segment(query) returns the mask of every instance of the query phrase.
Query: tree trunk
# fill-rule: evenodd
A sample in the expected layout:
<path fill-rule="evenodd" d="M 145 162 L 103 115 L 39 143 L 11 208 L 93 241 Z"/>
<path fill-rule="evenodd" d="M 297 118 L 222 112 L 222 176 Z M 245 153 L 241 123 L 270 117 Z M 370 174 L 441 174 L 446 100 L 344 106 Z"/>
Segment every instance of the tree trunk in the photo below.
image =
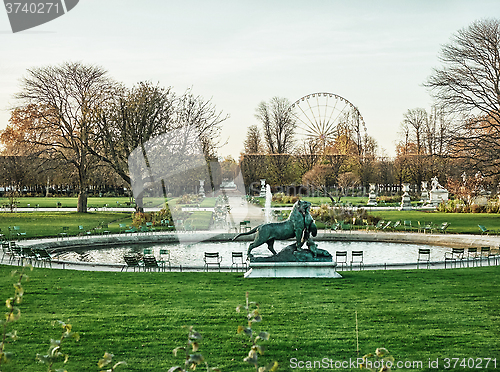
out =
<path fill-rule="evenodd" d="M 81 191 L 80 191 L 78 195 L 77 212 L 80 213 L 87 213 L 87 194 L 85 190 Z"/>

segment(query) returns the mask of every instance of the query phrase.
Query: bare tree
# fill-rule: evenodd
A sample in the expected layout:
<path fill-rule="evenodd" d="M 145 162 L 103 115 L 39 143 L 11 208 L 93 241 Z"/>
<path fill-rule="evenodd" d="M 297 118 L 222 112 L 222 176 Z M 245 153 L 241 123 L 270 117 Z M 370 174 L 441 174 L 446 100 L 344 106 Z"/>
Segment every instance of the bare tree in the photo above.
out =
<path fill-rule="evenodd" d="M 84 65 L 78 62 L 67 62 L 57 66 L 51 66 L 29 69 L 27 76 L 22 79 L 21 90 L 16 96 L 25 105 L 32 104 L 45 109 L 40 111 L 39 120 L 33 121 L 37 124 L 29 130 L 34 134 L 27 139 L 37 145 L 45 148 L 45 153 L 74 167 L 78 175 L 78 212 L 87 212 L 87 186 L 89 173 L 96 164 L 95 156 L 88 150 L 94 140 L 94 132 L 93 111 L 107 101 L 115 89 L 115 82 L 108 77 L 107 71 L 100 67 L 89 65 Z"/>
<path fill-rule="evenodd" d="M 500 174 L 500 19 L 484 19 L 475 22 L 453 35 L 450 42 L 442 47 L 440 57 L 443 67 L 435 69 L 425 84 L 431 91 L 436 100 L 448 111 L 462 115 L 463 119 L 460 127 L 455 129 L 450 145 L 451 155 L 465 160 L 475 169 L 480 169 L 486 174 Z"/>
<path fill-rule="evenodd" d="M 123 88 L 108 105 L 98 108 L 95 112 L 99 146 L 95 146 L 89 150 L 112 167 L 127 184 L 131 184 L 128 166 L 128 158 L 135 149 L 144 145 L 148 140 L 169 130 L 173 126 L 174 116 L 174 105 L 175 97 L 170 88 L 165 89 L 146 83 L 140 83 L 128 90 Z"/>
<path fill-rule="evenodd" d="M 268 103 L 262 102 L 258 105 L 257 110 L 256 117 L 263 124 L 264 139 L 270 154 L 284 154 L 291 153 L 293 146 L 293 138 L 296 126 L 295 120 L 290 110 L 290 102 L 288 99 L 279 97 L 273 97 Z"/>
<path fill-rule="evenodd" d="M 310 186 L 319 191 L 330 198 L 332 205 L 334 205 L 335 201 L 334 197 L 328 190 L 328 186 L 334 185 L 336 176 L 336 170 L 331 165 L 317 164 L 312 169 L 305 173 L 302 177 L 302 183 Z"/>
<path fill-rule="evenodd" d="M 229 118 L 229 115 L 221 113 L 223 111 L 218 111 L 211 99 L 207 100 L 200 96 L 195 96 L 190 88 L 183 95 L 178 98 L 175 111 L 175 128 L 179 128 L 187 126 L 191 126 L 197 130 L 199 138 L 203 147 L 203 152 L 207 158 L 215 158 L 217 150 L 220 146 L 224 145 L 220 139 L 221 127 L 221 123 Z"/>
<path fill-rule="evenodd" d="M 428 115 L 425 109 L 421 108 L 414 109 L 409 109 L 404 115 L 403 123 L 402 125 L 408 129 L 403 129 L 411 136 L 410 139 L 416 146 L 417 155 L 421 155 L 425 149 L 423 142 L 423 133 L 428 124 Z"/>
<path fill-rule="evenodd" d="M 257 154 L 262 153 L 262 139 L 260 131 L 257 125 L 250 125 L 247 130 L 247 136 L 244 142 L 244 147 L 243 154 Z"/>
<path fill-rule="evenodd" d="M 113 167 L 125 182 L 132 186 L 130 166 L 130 157 L 134 153 L 134 159 L 144 159 L 148 169 L 157 169 L 153 162 L 160 162 L 168 160 L 169 164 L 164 165 L 169 169 L 181 169 L 181 161 L 189 161 L 188 152 L 182 155 L 182 147 L 194 139 L 193 130 L 196 134 L 196 142 L 202 146 L 201 152 L 207 160 L 213 159 L 220 142 L 220 123 L 228 117 L 218 112 L 212 102 L 192 94 L 191 90 L 186 91 L 182 96 L 178 97 L 173 93 L 171 88 L 163 88 L 155 86 L 148 82 L 142 82 L 130 89 L 122 88 L 121 94 L 117 94 L 113 103 L 95 111 L 99 137 L 99 146 L 91 149 L 92 153 Z M 149 172 L 139 167 L 135 172 L 134 182 L 136 190 L 145 190 L 141 185 L 145 185 L 150 177 Z M 167 133 L 185 134 L 189 140 L 180 145 L 180 138 L 175 138 Z M 138 211 L 142 209 L 142 193 L 137 193 L 135 197 Z M 190 128 L 184 132 L 181 128 Z M 171 163 L 175 160 L 176 164 Z"/>

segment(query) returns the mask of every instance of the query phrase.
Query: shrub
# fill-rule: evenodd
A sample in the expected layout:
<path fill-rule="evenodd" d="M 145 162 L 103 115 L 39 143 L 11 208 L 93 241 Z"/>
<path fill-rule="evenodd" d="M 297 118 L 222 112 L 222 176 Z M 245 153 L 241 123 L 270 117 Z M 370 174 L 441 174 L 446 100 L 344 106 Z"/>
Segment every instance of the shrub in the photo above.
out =
<path fill-rule="evenodd" d="M 298 196 L 296 196 L 286 195 L 282 192 L 274 194 L 273 193 L 272 200 L 274 202 L 280 204 L 293 204 L 300 199 Z"/>
<path fill-rule="evenodd" d="M 184 194 L 180 199 L 177 204 L 197 204 L 201 201 L 199 196 L 198 195 L 190 194 Z"/>
<path fill-rule="evenodd" d="M 172 218 L 171 212 L 168 207 L 164 208 L 157 212 L 134 212 L 132 215 L 132 221 L 133 219 L 132 225 L 138 228 L 139 227 L 144 225 L 148 222 L 152 222 L 154 226 L 160 224 L 161 220 L 171 220 Z"/>
<path fill-rule="evenodd" d="M 330 225 L 336 222 L 342 222 L 346 224 L 352 224 L 354 220 L 356 225 L 362 225 L 364 219 L 370 224 L 376 224 L 380 218 L 369 214 L 363 209 L 359 209 L 355 210 L 341 207 L 331 207 L 323 203 L 319 208 L 311 208 L 311 216 L 316 220 L 324 223 Z"/>

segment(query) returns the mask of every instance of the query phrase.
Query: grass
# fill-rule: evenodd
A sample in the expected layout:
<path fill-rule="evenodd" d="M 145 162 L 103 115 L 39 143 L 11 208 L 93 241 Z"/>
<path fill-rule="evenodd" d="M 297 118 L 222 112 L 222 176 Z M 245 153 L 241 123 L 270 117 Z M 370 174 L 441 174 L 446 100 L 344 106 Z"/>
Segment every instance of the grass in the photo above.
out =
<path fill-rule="evenodd" d="M 57 208 L 60 202 L 60 208 L 77 208 L 77 197 L 55 197 L 21 197 L 16 199 L 19 208 L 33 207 L 37 206 L 41 208 Z M 134 207 L 135 205 L 130 199 L 129 197 L 88 197 L 88 208 L 118 207 L 122 208 L 127 207 Z M 0 205 L 3 205 L 9 202 L 8 198 L 2 197 L 0 200 Z"/>
<path fill-rule="evenodd" d="M 182 357 L 175 358 L 171 350 L 185 343 L 187 331 L 181 326 L 194 325 L 203 336 L 201 351 L 211 366 L 219 366 L 224 371 L 251 371 L 255 369 L 243 362 L 250 349 L 245 336 L 236 334 L 237 326 L 247 324 L 244 315 L 235 313 L 236 305 L 244 304 L 246 291 L 250 292 L 250 300 L 260 303 L 263 321 L 253 328 L 271 333 L 271 340 L 265 343 L 267 351 L 262 360 L 279 362 L 281 371 L 291 371 L 289 359 L 308 360 L 332 359 L 341 361 L 357 358 L 355 312 L 358 316 L 360 356 L 379 347 L 387 347 L 399 361 L 423 361 L 423 371 L 436 371 L 426 368 L 428 361 L 439 359 L 442 371 L 443 358 L 496 358 L 499 364 L 498 336 L 500 332 L 500 316 L 498 311 L 500 276 L 500 267 L 485 267 L 471 269 L 343 272 L 344 279 L 244 279 L 240 273 L 131 273 L 87 272 L 63 270 L 35 269 L 30 275 L 31 280 L 23 285 L 25 290 L 21 319 L 8 328 L 18 330 L 19 340 L 7 346 L 7 350 L 14 352 L 14 359 L 4 370 L 26 372 L 44 370 L 34 362 L 35 354 L 46 352 L 50 338 L 60 338 L 61 329 L 50 325 L 55 319 L 71 323 L 74 331 L 80 334 L 80 341 L 65 341 L 61 351 L 71 356 L 65 368 L 69 371 L 97 370 L 96 363 L 106 350 L 116 355 L 114 361 L 127 360 L 127 371 L 166 371 L 172 366 L 182 363 Z M 5 299 L 12 293 L 11 267 L 0 266 L 0 284 Z"/>
<path fill-rule="evenodd" d="M 127 212 L 91 212 L 83 214 L 62 211 L 57 212 L 9 213 L 0 213 L 0 232 L 8 237 L 8 227 L 19 226 L 27 234 L 26 238 L 55 237 L 61 232 L 63 226 L 69 226 L 68 235 L 78 235 L 80 231 L 78 226 L 82 224 L 87 232 L 104 223 L 108 225 L 108 230 L 115 234 L 120 231 L 119 224 L 124 223 L 128 225 L 132 224 L 131 213 Z M 411 220 L 413 226 L 417 226 L 417 220 L 423 224 L 431 222 L 439 226 L 444 222 L 450 222 L 447 233 L 481 234 L 477 224 L 485 225 L 489 230 L 500 232 L 500 219 L 497 214 L 464 214 L 416 211 L 374 211 L 369 213 L 375 215 L 384 220 L 400 221 Z M 211 220 L 211 212 L 200 212 L 192 212 L 187 222 L 195 230 L 207 230 Z M 320 229 L 324 228 L 324 224 L 318 221 L 317 224 Z"/>
<path fill-rule="evenodd" d="M 196 211 L 198 212 L 193 212 L 185 222 L 185 224 L 189 226 L 193 230 L 208 230 L 210 226 L 210 224 L 212 220 L 212 212 L 204 211 Z"/>
<path fill-rule="evenodd" d="M 130 224 L 132 220 L 130 212 L 118 213 L 120 212 L 92 212 L 79 214 L 75 212 L 62 212 L 44 212 L 22 213 L 0 213 L 0 225 L 1 233 L 9 238 L 9 227 L 19 226 L 22 232 L 26 232 L 26 238 L 57 237 L 62 231 L 63 226 L 68 227 L 67 235 L 77 235 L 80 233 L 79 226 L 82 225 L 87 232 L 103 224 L 108 224 L 110 232 L 120 232 L 119 223 L 125 223 Z"/>
<path fill-rule="evenodd" d="M 342 196 L 340 203 L 340 205 L 365 205 L 368 201 L 368 197 L 346 197 Z M 320 206 L 324 204 L 331 205 L 331 200 L 327 197 L 301 197 L 301 199 L 311 202 L 313 206 Z M 265 197 L 254 197 L 258 202 L 261 207 L 265 207 Z M 293 205 L 289 203 L 287 204 L 279 203 L 273 201 L 271 205 L 274 207 L 287 206 Z M 337 197 L 334 198 L 337 200 Z"/>
<path fill-rule="evenodd" d="M 401 222 L 408 220 L 412 221 L 412 226 L 416 228 L 418 220 L 423 225 L 427 223 L 433 223 L 440 226 L 444 221 L 450 223 L 450 225 L 445 232 L 450 233 L 454 233 L 477 234 L 482 232 L 478 229 L 478 224 L 485 225 L 488 229 L 493 230 L 500 231 L 500 219 L 498 214 L 474 213 L 463 214 L 459 213 L 425 212 L 423 211 L 376 211 L 368 213 L 377 216 L 386 221 L 390 220 L 394 221 L 401 220 Z"/>

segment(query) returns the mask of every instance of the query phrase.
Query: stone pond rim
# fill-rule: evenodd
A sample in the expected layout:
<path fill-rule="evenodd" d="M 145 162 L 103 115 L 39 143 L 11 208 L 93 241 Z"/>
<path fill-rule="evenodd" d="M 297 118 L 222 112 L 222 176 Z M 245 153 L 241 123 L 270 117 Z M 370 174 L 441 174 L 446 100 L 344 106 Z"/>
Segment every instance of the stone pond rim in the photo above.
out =
<path fill-rule="evenodd" d="M 202 242 L 229 242 L 237 233 L 222 233 L 214 235 L 214 232 L 181 233 L 163 232 L 132 235 L 116 234 L 101 236 L 79 237 L 71 237 L 63 239 L 39 239 L 22 241 L 21 245 L 27 245 L 34 247 L 46 248 L 53 253 L 75 248 L 106 247 L 127 244 L 164 243 L 168 244 Z M 472 246 L 500 246 L 500 236 L 469 235 L 463 234 L 430 234 L 387 232 L 337 232 L 335 233 L 318 233 L 315 242 L 327 241 L 356 242 L 378 242 L 412 244 L 435 245 L 447 247 L 466 248 Z M 241 241 L 253 241 L 253 236 L 241 236 Z"/>

